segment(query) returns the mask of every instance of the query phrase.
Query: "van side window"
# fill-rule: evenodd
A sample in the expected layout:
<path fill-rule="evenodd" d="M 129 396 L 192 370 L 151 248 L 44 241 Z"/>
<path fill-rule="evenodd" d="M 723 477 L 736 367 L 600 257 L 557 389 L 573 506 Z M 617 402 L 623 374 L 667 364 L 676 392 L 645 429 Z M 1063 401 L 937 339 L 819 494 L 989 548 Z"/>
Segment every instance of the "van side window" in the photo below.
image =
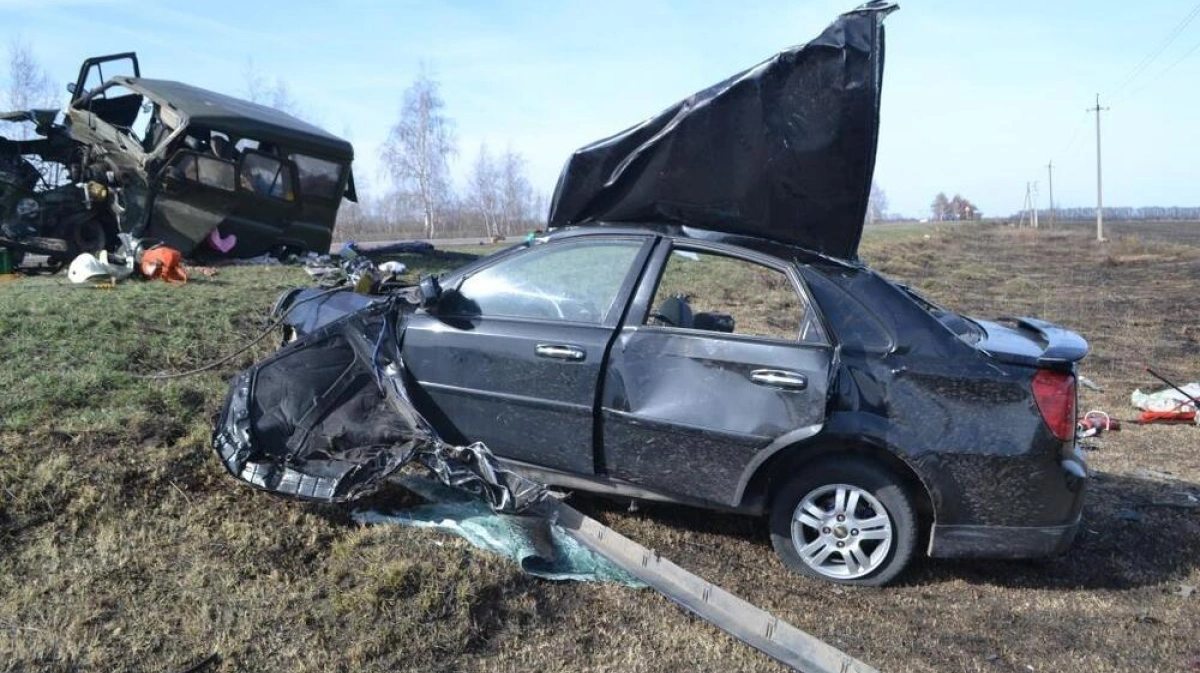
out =
<path fill-rule="evenodd" d="M 232 162 L 223 161 L 211 156 L 197 153 L 193 151 L 184 151 L 177 154 L 171 165 L 171 170 L 176 177 L 226 191 L 233 191 L 235 187 L 235 168 Z"/>
<path fill-rule="evenodd" d="M 293 190 L 294 178 L 290 165 L 284 163 L 277 158 L 256 152 L 247 152 L 242 158 L 239 179 L 239 189 L 253 192 L 260 195 L 288 201 L 296 200 Z"/>
<path fill-rule="evenodd" d="M 297 166 L 299 183 L 299 190 L 303 196 L 314 196 L 327 199 L 338 199 L 340 195 L 338 189 L 341 180 L 342 166 L 337 163 L 301 154 L 293 154 L 289 156 Z"/>

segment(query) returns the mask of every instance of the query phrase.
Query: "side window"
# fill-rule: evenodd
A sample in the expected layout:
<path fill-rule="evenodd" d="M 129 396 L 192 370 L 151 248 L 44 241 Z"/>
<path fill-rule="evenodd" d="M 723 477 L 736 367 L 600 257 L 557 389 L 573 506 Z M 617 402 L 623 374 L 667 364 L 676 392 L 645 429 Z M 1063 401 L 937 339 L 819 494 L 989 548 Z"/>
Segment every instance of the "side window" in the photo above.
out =
<path fill-rule="evenodd" d="M 228 191 L 233 191 L 235 186 L 235 168 L 234 163 L 189 151 L 178 153 L 171 165 L 171 170 L 175 177 L 199 183 L 206 186 Z"/>
<path fill-rule="evenodd" d="M 340 195 L 338 189 L 341 179 L 342 166 L 337 163 L 301 154 L 293 154 L 289 157 L 294 161 L 298 169 L 299 187 L 301 194 L 306 196 L 310 195 L 328 199 L 338 199 Z"/>
<path fill-rule="evenodd" d="M 842 347 L 851 350 L 875 353 L 886 353 L 891 349 L 893 341 L 891 334 L 880 320 L 848 290 L 826 276 L 840 273 L 832 268 L 826 271 L 806 270 L 805 275 L 808 287 L 821 307 L 831 329 Z M 848 277 L 846 282 L 853 282 Z"/>
<path fill-rule="evenodd" d="M 600 324 L 614 307 L 619 291 L 642 245 L 639 240 L 593 240 L 543 245 L 498 263 L 466 278 L 455 293 L 450 293 L 448 309 L 459 314 L 544 319 Z"/>
<path fill-rule="evenodd" d="M 712 253 L 675 248 L 669 256 L 647 318 L 646 324 L 824 344 L 825 337 L 815 315 L 786 274 L 776 269 L 746 260 Z"/>
<path fill-rule="evenodd" d="M 291 166 L 282 162 L 278 158 L 255 152 L 248 152 L 242 157 L 239 185 L 241 189 L 265 196 L 288 201 L 296 200 L 293 190 L 294 179 Z"/>

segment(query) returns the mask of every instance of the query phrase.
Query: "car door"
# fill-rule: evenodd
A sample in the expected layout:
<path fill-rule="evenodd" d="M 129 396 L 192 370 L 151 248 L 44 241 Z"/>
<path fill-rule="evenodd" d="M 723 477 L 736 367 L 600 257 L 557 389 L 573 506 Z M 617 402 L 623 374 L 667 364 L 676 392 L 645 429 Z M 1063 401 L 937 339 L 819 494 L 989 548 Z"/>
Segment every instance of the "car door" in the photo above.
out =
<path fill-rule="evenodd" d="M 404 359 L 415 382 L 414 401 L 439 431 L 452 442 L 483 442 L 500 457 L 579 474 L 594 473 L 593 437 L 596 394 L 605 355 L 651 245 L 652 236 L 574 236 L 533 245 L 447 282 L 449 287 L 433 311 L 416 313 L 407 324 L 403 340 Z"/>
<path fill-rule="evenodd" d="M 158 191 L 154 198 L 151 235 L 165 244 L 189 254 L 208 236 L 210 232 L 228 217 L 236 202 L 236 167 L 233 162 L 191 150 L 181 150 L 174 155 L 157 177 Z"/>
<path fill-rule="evenodd" d="M 240 257 L 253 256 L 265 253 L 278 245 L 287 245 L 279 237 L 291 226 L 299 212 L 299 205 L 295 163 L 289 159 L 277 157 L 275 148 L 268 152 L 260 148 L 242 150 L 238 159 L 237 198 L 229 215 L 221 224 L 221 235 L 236 234 L 237 243 L 233 254 Z"/>
<path fill-rule="evenodd" d="M 815 435 L 823 423 L 833 350 L 795 270 L 771 257 L 714 244 L 677 242 L 660 248 L 649 266 L 611 352 L 601 399 L 602 463 L 608 475 L 662 492 L 735 506 L 741 490 L 755 468 L 777 447 Z"/>
<path fill-rule="evenodd" d="M 82 65 L 76 82 L 68 87 L 72 95 L 70 107 L 83 107 L 104 121 L 116 127 L 131 127 L 143 102 L 143 96 L 122 88 L 100 91 L 102 85 L 113 77 L 118 75 L 140 77 L 140 67 L 135 53 L 129 52 L 86 59 Z"/>

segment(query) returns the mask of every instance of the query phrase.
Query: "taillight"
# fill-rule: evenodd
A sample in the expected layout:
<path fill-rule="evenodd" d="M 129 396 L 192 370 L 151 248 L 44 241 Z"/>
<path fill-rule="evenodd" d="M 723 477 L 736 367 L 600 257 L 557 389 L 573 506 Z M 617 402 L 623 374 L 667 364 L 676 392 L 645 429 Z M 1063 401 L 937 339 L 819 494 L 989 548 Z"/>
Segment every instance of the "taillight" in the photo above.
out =
<path fill-rule="evenodd" d="M 1071 440 L 1075 433 L 1075 421 L 1076 381 L 1073 373 L 1042 369 L 1035 374 L 1032 383 L 1032 389 L 1037 406 L 1044 421 L 1056 438 L 1063 441 Z"/>

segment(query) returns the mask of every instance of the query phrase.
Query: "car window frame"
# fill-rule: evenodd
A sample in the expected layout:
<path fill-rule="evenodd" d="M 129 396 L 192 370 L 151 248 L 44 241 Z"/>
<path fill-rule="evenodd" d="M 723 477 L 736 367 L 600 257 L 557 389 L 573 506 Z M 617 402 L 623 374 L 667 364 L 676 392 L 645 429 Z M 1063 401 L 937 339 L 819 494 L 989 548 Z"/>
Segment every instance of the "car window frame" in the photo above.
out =
<path fill-rule="evenodd" d="M 286 158 L 296 165 L 296 174 L 295 178 L 298 188 L 298 200 L 337 204 L 345 197 L 347 186 L 347 179 L 350 169 L 350 164 L 324 156 L 290 149 Z M 326 195 L 308 191 L 303 188 L 303 181 L 300 174 L 300 164 L 296 160 L 296 156 L 336 165 L 338 170 L 338 177 L 330 194 Z"/>
<path fill-rule="evenodd" d="M 222 194 L 233 196 L 238 195 L 242 191 L 238 189 L 238 162 L 221 158 L 185 147 L 175 151 L 161 167 L 156 183 L 162 184 L 169 179 L 176 179 L 186 183 L 189 187 L 213 191 Z M 229 190 L 207 183 L 185 177 L 180 178 L 173 175 L 172 170 L 184 155 L 191 155 L 197 158 L 229 165 L 233 171 L 233 185 Z"/>
<path fill-rule="evenodd" d="M 657 248 L 657 253 L 644 270 L 643 277 L 625 320 L 625 329 L 636 331 L 642 330 L 658 333 L 706 337 L 740 341 L 779 344 L 816 348 L 832 348 L 834 344 L 828 325 L 817 303 L 805 285 L 794 264 L 782 259 L 738 246 L 686 238 L 668 238 Z M 762 335 L 744 334 L 649 324 L 647 319 L 671 255 L 678 250 L 720 255 L 749 263 L 761 265 L 784 274 L 801 301 L 806 302 L 822 332 L 820 341 L 801 341 L 799 333 L 789 339 Z"/>
<path fill-rule="evenodd" d="M 605 232 L 597 232 L 556 239 L 540 239 L 531 244 L 520 244 L 486 257 L 455 274 L 447 277 L 447 286 L 456 292 L 467 279 L 495 266 L 546 246 L 562 246 L 591 241 L 634 241 L 640 245 L 608 311 L 599 323 L 549 318 L 471 314 L 434 310 L 437 317 L 445 319 L 502 321 L 536 324 L 582 326 L 613 329 L 619 326 L 632 298 L 632 294 L 640 283 L 656 240 L 655 236 L 632 233 L 617 234 Z"/>
<path fill-rule="evenodd" d="M 302 202 L 303 198 L 298 189 L 297 178 L 297 167 L 290 159 L 254 149 L 247 149 L 242 151 L 235 163 L 237 171 L 235 178 L 236 184 L 234 193 L 241 198 L 247 198 L 266 203 L 293 208 L 298 206 Z M 242 187 L 242 177 L 246 158 L 255 155 L 261 156 L 279 162 L 282 166 L 289 167 L 291 175 L 290 188 L 294 198 L 290 200 L 284 198 L 261 193 L 254 189 Z"/>
<path fill-rule="evenodd" d="M 900 351 L 898 336 L 894 327 L 866 303 L 842 284 L 834 280 L 829 272 L 809 264 L 806 271 L 819 279 L 821 283 L 826 283 L 837 293 L 859 309 L 861 314 L 877 327 L 887 340 L 887 345 L 883 348 L 866 348 L 848 345 L 849 339 L 839 333 L 832 323 L 830 318 L 826 326 L 826 332 L 829 338 L 835 342 L 838 348 L 850 352 L 863 354 L 876 357 L 885 357 Z"/>

